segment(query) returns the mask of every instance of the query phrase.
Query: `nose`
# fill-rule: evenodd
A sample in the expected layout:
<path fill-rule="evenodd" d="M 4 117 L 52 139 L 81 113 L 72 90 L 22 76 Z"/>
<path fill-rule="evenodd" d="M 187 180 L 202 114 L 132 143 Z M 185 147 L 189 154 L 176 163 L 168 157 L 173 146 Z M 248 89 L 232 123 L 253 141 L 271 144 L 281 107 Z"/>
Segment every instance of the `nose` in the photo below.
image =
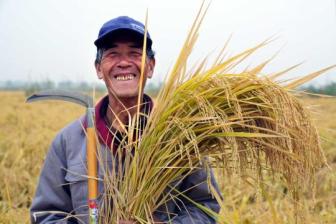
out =
<path fill-rule="evenodd" d="M 131 66 L 131 62 L 129 58 L 127 58 L 129 57 L 125 55 L 121 55 L 119 58 L 119 60 L 117 66 L 120 68 L 127 68 Z"/>

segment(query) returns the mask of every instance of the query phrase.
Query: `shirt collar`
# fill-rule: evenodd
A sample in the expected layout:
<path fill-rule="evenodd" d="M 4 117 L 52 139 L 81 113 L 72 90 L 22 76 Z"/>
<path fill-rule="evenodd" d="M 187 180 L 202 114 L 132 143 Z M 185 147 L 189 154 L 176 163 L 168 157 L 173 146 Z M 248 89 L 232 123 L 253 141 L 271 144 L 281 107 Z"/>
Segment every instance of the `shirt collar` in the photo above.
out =
<path fill-rule="evenodd" d="M 123 137 L 121 133 L 110 126 L 106 120 L 106 112 L 108 108 L 109 98 L 108 100 L 108 95 L 104 97 L 96 104 L 95 109 L 95 124 L 98 137 L 100 143 L 114 150 L 118 147 L 120 141 Z M 142 123 L 141 127 L 145 127 L 147 123 L 147 115 L 149 115 L 153 107 L 153 101 L 148 95 L 144 94 L 143 101 L 143 105 L 141 108 L 141 113 L 145 114 L 145 116 L 140 116 L 140 122 Z"/>

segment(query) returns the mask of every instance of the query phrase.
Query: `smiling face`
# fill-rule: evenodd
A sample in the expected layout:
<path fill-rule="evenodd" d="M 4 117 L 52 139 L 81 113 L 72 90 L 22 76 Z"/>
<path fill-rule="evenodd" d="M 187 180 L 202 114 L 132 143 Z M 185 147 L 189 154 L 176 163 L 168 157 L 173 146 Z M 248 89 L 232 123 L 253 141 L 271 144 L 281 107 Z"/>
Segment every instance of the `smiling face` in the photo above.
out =
<path fill-rule="evenodd" d="M 133 41 L 129 40 L 116 40 L 108 49 L 104 51 L 101 62 L 96 65 L 96 69 L 98 78 L 103 79 L 105 83 L 108 90 L 109 94 L 119 98 L 133 98 L 138 96 L 141 72 L 142 46 L 140 46 Z M 153 71 L 155 64 L 155 60 L 147 57 L 144 70 L 143 85 L 140 87 L 143 91 L 147 78 L 152 78 Z"/>

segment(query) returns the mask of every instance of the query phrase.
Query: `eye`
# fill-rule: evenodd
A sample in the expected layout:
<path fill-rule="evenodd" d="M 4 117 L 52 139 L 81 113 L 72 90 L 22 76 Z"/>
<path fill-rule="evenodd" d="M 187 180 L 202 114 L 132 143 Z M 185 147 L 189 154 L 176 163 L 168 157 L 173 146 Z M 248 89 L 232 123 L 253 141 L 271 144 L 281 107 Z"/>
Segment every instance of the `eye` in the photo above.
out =
<path fill-rule="evenodd" d="M 134 51 L 130 52 L 130 55 L 134 57 L 141 57 L 142 56 L 142 52 L 137 51 Z"/>
<path fill-rule="evenodd" d="M 142 52 L 138 51 L 132 51 L 129 53 L 129 57 L 133 60 L 137 60 L 135 61 L 141 60 L 142 56 Z"/>
<path fill-rule="evenodd" d="M 108 57 L 113 56 L 117 56 L 118 54 L 118 52 L 114 51 L 110 51 L 112 52 L 107 53 L 107 56 L 110 56 Z"/>
<path fill-rule="evenodd" d="M 118 56 L 119 54 L 119 52 L 115 50 L 109 50 L 105 52 L 104 53 L 103 58 L 114 58 Z"/>

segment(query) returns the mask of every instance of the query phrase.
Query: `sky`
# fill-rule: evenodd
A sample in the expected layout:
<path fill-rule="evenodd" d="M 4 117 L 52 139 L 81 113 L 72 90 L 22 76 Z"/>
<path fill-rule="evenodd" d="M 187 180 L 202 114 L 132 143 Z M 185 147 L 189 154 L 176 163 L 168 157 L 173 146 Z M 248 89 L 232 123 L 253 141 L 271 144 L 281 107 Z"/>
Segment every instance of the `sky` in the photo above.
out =
<path fill-rule="evenodd" d="M 156 53 L 156 66 L 153 78 L 151 82 L 156 83 L 163 80 L 174 63 L 200 6 L 202 0 L 109 0 L 0 0 L 0 67 L 1 71 L 0 81 L 12 80 L 41 81 L 45 80 L 60 81 L 64 80 L 93 82 L 98 79 L 93 65 L 96 49 L 93 43 L 102 24 L 112 18 L 122 15 L 127 15 L 141 21 L 145 19 L 146 12 L 148 8 L 148 29 L 153 40 L 153 47 Z M 336 0 L 212 0 L 208 11 L 200 31 L 200 35 L 191 60 L 192 64 L 210 53 L 220 50 L 228 38 L 233 35 L 228 47 L 228 53 L 232 55 L 257 44 L 270 37 L 277 37 L 276 40 L 260 51 L 248 61 L 248 65 L 257 64 L 270 57 L 280 50 L 278 56 L 265 68 L 264 74 L 279 71 L 298 63 L 304 62 L 301 66 L 288 74 L 289 79 L 295 78 L 323 68 L 336 63 Z M 336 69 L 314 80 L 315 85 L 324 85 L 336 80 Z"/>

